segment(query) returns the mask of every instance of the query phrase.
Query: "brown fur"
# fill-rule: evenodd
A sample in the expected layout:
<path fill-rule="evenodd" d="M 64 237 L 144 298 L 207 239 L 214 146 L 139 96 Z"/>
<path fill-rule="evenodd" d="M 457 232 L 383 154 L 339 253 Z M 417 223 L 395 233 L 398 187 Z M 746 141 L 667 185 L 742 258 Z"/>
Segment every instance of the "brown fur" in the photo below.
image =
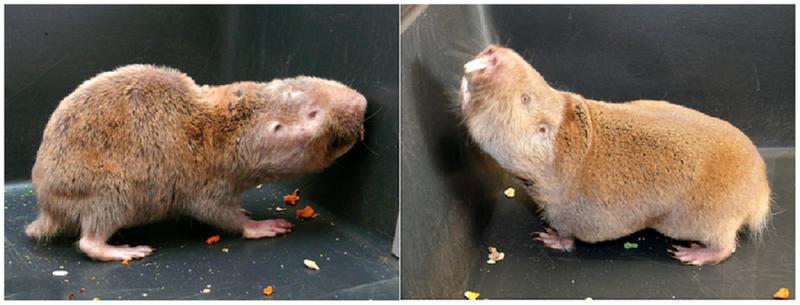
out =
<path fill-rule="evenodd" d="M 32 182 L 40 209 L 39 217 L 25 230 L 30 237 L 47 238 L 65 230 L 107 237 L 118 229 L 144 224 L 175 214 L 188 214 L 200 220 L 231 231 L 241 231 L 241 212 L 239 208 L 239 194 L 249 188 L 277 177 L 319 171 L 349 149 L 363 132 L 362 122 L 365 100 L 360 94 L 336 82 L 308 77 L 277 80 L 267 83 L 243 82 L 220 86 L 197 86 L 190 77 L 175 70 L 145 65 L 130 65 L 99 75 L 84 83 L 62 101 L 48 122 L 32 173 Z"/>
<path fill-rule="evenodd" d="M 521 179 L 542 209 L 545 219 L 563 235 L 589 242 L 597 242 L 619 238 L 645 228 L 653 228 L 674 239 L 698 241 L 710 247 L 735 246 L 737 230 L 747 225 L 755 235 L 762 231 L 769 216 L 770 194 L 764 163 L 753 143 L 739 130 L 727 122 L 684 107 L 661 101 L 641 100 L 618 104 L 589 100 L 575 94 L 555 90 L 526 62 L 511 50 L 492 46 L 480 56 L 495 54 L 499 62 L 485 73 L 467 73 L 463 86 L 465 91 L 462 106 L 465 122 L 474 140 L 513 175 Z M 524 95 L 531 97 L 527 103 L 522 101 Z"/>

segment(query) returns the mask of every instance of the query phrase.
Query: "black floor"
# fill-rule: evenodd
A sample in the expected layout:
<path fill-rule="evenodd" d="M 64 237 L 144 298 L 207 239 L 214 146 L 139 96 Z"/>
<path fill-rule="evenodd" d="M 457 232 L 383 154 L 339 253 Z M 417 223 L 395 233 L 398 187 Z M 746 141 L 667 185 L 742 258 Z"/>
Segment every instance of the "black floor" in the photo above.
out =
<path fill-rule="evenodd" d="M 766 149 L 761 151 L 766 161 L 774 199 L 772 224 L 761 245 L 743 236 L 735 253 L 727 260 L 716 266 L 684 266 L 669 257 L 666 250 L 671 241 L 654 231 L 648 230 L 614 241 L 591 245 L 579 242 L 574 253 L 564 253 L 544 248 L 541 243 L 531 239 L 528 233 L 541 230 L 544 224 L 535 213 L 536 207 L 520 190 L 513 200 L 503 198 L 498 200 L 491 220 L 483 239 L 484 246 L 495 246 L 507 256 L 495 265 L 486 264 L 486 251 L 476 258 L 478 267 L 472 273 L 469 286 L 464 289 L 480 292 L 482 299 L 536 298 L 541 299 L 602 299 L 606 298 L 619 299 L 644 298 L 667 299 L 768 299 L 781 287 L 789 288 L 794 299 L 795 287 L 795 172 L 794 149 Z M 624 242 L 638 243 L 638 248 L 625 250 Z"/>
<path fill-rule="evenodd" d="M 292 233 L 282 237 L 252 241 L 236 236 L 223 234 L 219 243 L 210 246 L 203 243 L 207 237 L 221 233 L 218 229 L 187 219 L 168 220 L 146 226 L 121 231 L 112 238 L 112 244 L 146 244 L 156 248 L 155 254 L 140 260 L 131 261 L 127 267 L 119 262 L 102 263 L 91 261 L 74 246 L 77 236 L 62 237 L 45 244 L 29 240 L 24 234 L 24 226 L 33 220 L 37 211 L 35 199 L 28 184 L 5 186 L 5 299 L 69 299 L 71 294 L 80 300 L 98 298 L 103 300 L 118 299 L 398 299 L 398 259 L 391 254 L 391 238 L 367 231 L 364 227 L 349 223 L 318 205 L 312 205 L 321 216 L 310 220 L 300 221 L 295 219 L 292 206 L 282 212 L 275 211 L 275 207 L 285 207 L 280 198 L 291 190 L 263 188 L 245 193 L 243 206 L 253 213 L 253 218 L 262 219 L 280 217 L 288 219 L 296 225 Z M 314 271 L 304 268 L 303 259 L 313 259 L 322 270 Z M 270 284 L 275 290 L 271 297 L 265 297 L 261 289 Z M 68 276 L 58 277 L 51 273 L 56 270 L 67 270 Z M 209 293 L 201 292 L 208 287 Z"/>

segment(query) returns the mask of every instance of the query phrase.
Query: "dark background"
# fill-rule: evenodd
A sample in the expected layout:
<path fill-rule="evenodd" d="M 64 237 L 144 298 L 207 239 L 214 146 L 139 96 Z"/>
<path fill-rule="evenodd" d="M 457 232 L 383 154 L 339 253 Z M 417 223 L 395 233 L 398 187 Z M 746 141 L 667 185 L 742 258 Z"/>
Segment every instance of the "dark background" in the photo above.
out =
<path fill-rule="evenodd" d="M 779 287 L 794 287 L 794 191 L 795 23 L 793 6 L 447 6 L 429 6 L 414 19 L 421 7 L 402 6 L 402 121 L 401 164 L 402 232 L 401 297 L 406 298 L 463 298 L 464 291 L 473 290 L 490 299 L 513 298 L 769 298 Z M 684 267 L 666 255 L 666 246 L 673 242 L 651 230 L 612 242 L 590 245 L 579 243 L 576 252 L 564 253 L 548 250 L 528 235 L 546 225 L 538 218 L 536 204 L 497 165 L 471 143 L 458 115 L 458 91 L 463 65 L 491 42 L 519 51 L 556 89 L 575 92 L 592 99 L 619 102 L 635 99 L 664 99 L 728 121 L 748 135 L 758 147 L 779 147 L 763 151 L 775 197 L 773 227 L 762 245 L 746 240 L 733 257 L 719 266 Z M 506 252 L 506 259 L 493 266 L 486 265 L 487 245 Z M 509 186 L 518 188 L 515 199 L 503 198 L 502 191 Z M 624 250 L 622 242 L 639 242 L 639 250 Z"/>
<path fill-rule="evenodd" d="M 795 23 L 793 6 L 668 6 L 648 5 L 644 6 L 491 6 L 489 12 L 500 43 L 527 55 L 529 62 L 557 89 L 575 92 L 592 99 L 616 102 L 638 99 L 667 100 L 728 121 L 748 135 L 758 147 L 794 147 L 795 97 Z"/>
<path fill-rule="evenodd" d="M 398 73 L 397 6 L 62 6 L 11 6 L 5 9 L 5 181 L 28 180 L 45 124 L 58 103 L 81 83 L 99 73 L 127 64 L 144 63 L 170 66 L 186 73 L 198 84 L 223 84 L 238 81 L 265 81 L 304 74 L 337 80 L 350 85 L 368 99 L 367 116 L 373 116 L 366 123 L 366 138 L 325 172 L 289 181 L 286 185 L 301 185 L 307 198 L 324 198 L 320 203 L 346 217 L 368 225 L 386 236 L 393 235 L 398 209 L 397 199 L 398 187 Z"/>

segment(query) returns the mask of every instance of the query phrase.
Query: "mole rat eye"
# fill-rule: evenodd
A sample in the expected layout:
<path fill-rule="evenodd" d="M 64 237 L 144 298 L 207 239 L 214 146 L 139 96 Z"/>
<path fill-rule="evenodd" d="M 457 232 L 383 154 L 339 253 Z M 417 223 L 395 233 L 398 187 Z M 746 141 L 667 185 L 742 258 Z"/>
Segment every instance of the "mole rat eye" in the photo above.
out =
<path fill-rule="evenodd" d="M 521 99 L 523 104 L 528 104 L 530 100 L 530 97 L 526 94 L 522 94 Z"/>

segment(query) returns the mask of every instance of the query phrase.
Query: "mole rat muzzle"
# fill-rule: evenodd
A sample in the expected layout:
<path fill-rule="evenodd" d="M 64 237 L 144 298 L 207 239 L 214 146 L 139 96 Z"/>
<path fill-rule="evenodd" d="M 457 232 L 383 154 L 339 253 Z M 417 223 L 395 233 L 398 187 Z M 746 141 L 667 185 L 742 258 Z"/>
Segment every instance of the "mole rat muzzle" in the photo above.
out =
<path fill-rule="evenodd" d="M 349 90 L 350 92 L 344 93 L 345 96 L 333 106 L 333 110 L 335 118 L 331 124 L 331 133 L 327 145 L 327 150 L 331 158 L 337 158 L 346 152 L 359 140 L 363 140 L 364 134 L 363 120 L 366 107 L 366 98 L 359 93 L 353 90 Z"/>
<path fill-rule="evenodd" d="M 497 71 L 500 66 L 501 59 L 500 56 L 503 49 L 493 45 L 488 47 L 473 59 L 464 65 L 464 76 L 461 83 L 462 109 L 465 111 L 469 103 L 476 95 L 481 95 L 483 91 L 488 89 L 499 81 Z"/>

